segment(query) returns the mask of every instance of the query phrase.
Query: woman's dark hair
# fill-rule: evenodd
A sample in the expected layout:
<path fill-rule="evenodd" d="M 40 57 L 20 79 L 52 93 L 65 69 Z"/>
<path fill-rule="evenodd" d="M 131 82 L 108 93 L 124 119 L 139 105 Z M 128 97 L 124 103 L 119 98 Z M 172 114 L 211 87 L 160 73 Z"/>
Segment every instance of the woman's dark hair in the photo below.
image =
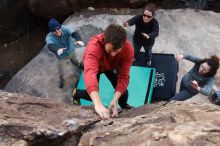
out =
<path fill-rule="evenodd" d="M 155 14 L 156 9 L 156 5 L 154 3 L 150 3 L 146 5 L 144 9 L 144 11 L 147 10 L 151 12 L 153 17 Z"/>
<path fill-rule="evenodd" d="M 113 50 L 117 50 L 121 48 L 124 44 L 126 40 L 127 36 L 125 29 L 121 26 L 120 25 L 112 24 L 110 25 L 109 25 L 106 29 L 104 33 L 105 39 L 104 37 L 104 41 L 105 45 L 107 43 L 111 43 L 113 46 Z"/>
<path fill-rule="evenodd" d="M 203 75 L 207 77 L 211 77 L 215 76 L 219 67 L 219 58 L 215 55 L 214 55 L 209 58 L 207 58 L 203 59 L 200 63 L 199 61 L 200 66 L 202 63 L 208 62 L 206 63 L 210 66 L 210 70 L 207 74 Z"/>

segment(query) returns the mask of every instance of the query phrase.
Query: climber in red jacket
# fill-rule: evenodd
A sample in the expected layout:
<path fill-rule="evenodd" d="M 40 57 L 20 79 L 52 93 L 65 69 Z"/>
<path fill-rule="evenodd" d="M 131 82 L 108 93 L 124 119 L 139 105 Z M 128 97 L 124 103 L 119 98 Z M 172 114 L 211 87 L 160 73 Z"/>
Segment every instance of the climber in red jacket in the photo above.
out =
<path fill-rule="evenodd" d="M 75 101 L 81 98 L 93 101 L 95 107 L 95 111 L 99 114 L 102 119 L 110 119 L 110 112 L 112 112 L 112 117 L 117 116 L 118 114 L 117 104 L 119 103 L 120 107 L 126 109 L 132 108 L 127 104 L 128 97 L 128 93 L 127 88 L 129 81 L 129 74 L 133 56 L 134 56 L 134 50 L 131 44 L 127 39 L 127 35 L 126 32 L 122 26 L 111 24 L 107 28 L 103 34 L 99 34 L 91 38 L 87 46 L 83 57 L 84 69 L 84 75 L 86 90 L 81 90 L 77 89 L 73 97 Z M 114 96 L 110 104 L 108 109 L 104 107 L 101 101 L 98 91 L 99 88 L 98 85 L 99 78 L 101 73 L 104 73 L 111 83 L 115 90 Z"/>

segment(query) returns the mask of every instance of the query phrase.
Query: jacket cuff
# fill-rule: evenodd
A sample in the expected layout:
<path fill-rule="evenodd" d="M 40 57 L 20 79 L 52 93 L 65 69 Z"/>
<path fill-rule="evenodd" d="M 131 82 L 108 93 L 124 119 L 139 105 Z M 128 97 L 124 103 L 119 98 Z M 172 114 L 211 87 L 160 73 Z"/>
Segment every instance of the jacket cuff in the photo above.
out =
<path fill-rule="evenodd" d="M 121 93 L 122 94 L 126 91 L 121 88 L 116 88 L 115 92 L 116 91 L 117 91 Z"/>
<path fill-rule="evenodd" d="M 98 87 L 94 86 L 90 86 L 92 87 L 89 87 L 86 89 L 89 95 L 92 91 L 97 91 L 98 93 Z"/>

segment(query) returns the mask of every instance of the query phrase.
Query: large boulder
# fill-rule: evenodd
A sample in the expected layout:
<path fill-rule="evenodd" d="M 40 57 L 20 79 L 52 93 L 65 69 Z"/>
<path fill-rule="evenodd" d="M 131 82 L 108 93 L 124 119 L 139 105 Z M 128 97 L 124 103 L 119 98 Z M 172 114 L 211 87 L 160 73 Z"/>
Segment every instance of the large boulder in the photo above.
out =
<path fill-rule="evenodd" d="M 61 0 L 63 1 L 57 0 L 49 0 L 45 1 L 37 0 L 28 0 L 28 5 L 30 8 L 33 14 L 39 16 L 47 18 L 58 17 L 60 18 L 68 16 L 70 14 L 72 14 L 88 7 L 103 8 L 120 8 L 131 7 L 136 8 L 142 6 L 147 2 L 150 0 L 134 0 L 136 1 L 130 0 L 119 0 L 121 1 L 115 0 L 110 0 L 112 1 L 106 0 L 101 0 L 103 1 L 97 0 Z"/>
<path fill-rule="evenodd" d="M 19 71 L 7 85 L 5 89 L 6 91 L 13 92 L 19 92 L 24 93 L 35 96 L 45 98 L 49 98 L 49 97 L 59 102 L 67 103 L 71 104 L 72 90 L 74 87 L 75 83 L 78 79 L 79 78 L 80 70 L 74 66 L 72 65 L 70 61 L 67 61 L 64 68 L 65 75 L 64 76 L 65 81 L 64 86 L 62 89 L 58 88 L 58 84 L 59 80 L 58 76 L 57 63 L 56 64 L 57 59 L 54 54 L 49 51 L 46 47 L 40 52 L 40 54 L 36 57 L 22 69 Z M 78 48 L 76 51 L 79 56 L 82 56 L 82 52 L 85 48 Z"/>
<path fill-rule="evenodd" d="M 173 8 L 171 9 L 182 8 L 191 8 L 203 10 L 213 10 L 217 12 L 219 12 L 220 11 L 219 2 L 218 0 L 154 0 L 155 4 L 156 3 L 163 8 L 169 8 L 167 9 Z"/>
<path fill-rule="evenodd" d="M 45 1 L 39 0 L 28 0 L 28 5 L 30 8 L 33 14 L 41 17 L 48 18 L 56 17 L 57 18 L 66 18 L 66 16 L 75 12 L 78 12 L 88 7 L 101 8 L 144 8 L 145 5 L 150 2 L 154 2 L 159 8 L 171 9 L 184 8 L 191 8 L 203 10 L 213 10 L 217 12 L 220 12 L 220 8 L 219 1 L 217 0 L 119 0 L 121 1 L 115 0 L 110 0 L 112 1 L 106 0 L 61 0 L 63 1 L 55 0 L 49 0 Z"/>
<path fill-rule="evenodd" d="M 95 114 L 93 110 L 88 109 L 84 109 L 78 106 L 72 106 L 43 99 L 23 94 L 9 93 L 0 91 L 0 146 L 26 146 L 30 145 L 35 146 L 58 146 L 62 145 L 68 146 L 77 145 L 80 137 L 81 137 L 81 131 L 91 126 L 95 122 L 99 121 L 99 117 Z"/>
<path fill-rule="evenodd" d="M 185 10 L 181 9 L 176 10 L 160 10 L 156 12 L 156 17 L 160 25 L 160 33 L 153 48 L 153 52 L 160 53 L 166 53 L 177 54 L 186 52 L 199 57 L 207 57 L 214 54 L 220 56 L 219 48 L 220 44 L 219 42 L 220 38 L 220 14 L 218 13 L 188 9 Z M 60 102 L 71 103 L 71 92 L 75 82 L 79 77 L 80 70 L 67 64 L 67 69 L 65 79 L 66 83 L 63 89 L 59 89 L 57 86 L 58 78 L 56 66 L 56 57 L 45 48 L 44 48 L 38 56 L 37 56 L 21 70 L 15 75 L 5 88 L 6 91 L 13 92 L 20 92 L 36 96 L 47 98 L 52 98 Z M 88 42 L 89 38 L 95 34 L 102 32 L 109 24 L 114 23 L 122 24 L 122 22 L 132 17 L 134 15 L 123 15 L 123 14 L 131 13 L 126 11 L 121 12 L 113 11 L 114 15 L 108 14 L 98 14 L 94 11 L 87 11 L 70 16 L 64 23 L 67 26 L 76 28 L 82 36 L 84 42 Z M 179 82 L 183 75 L 191 68 L 193 64 L 185 60 L 180 62 L 180 68 L 178 76 L 179 78 L 177 85 L 179 88 Z M 199 94 L 199 95 L 191 99 L 197 102 L 207 102 L 208 100 Z M 132 41 L 132 38 L 134 27 L 126 28 L 129 40 Z M 80 60 L 84 50 L 83 48 L 78 48 L 77 53 Z M 136 14 L 142 12 L 136 10 Z M 220 77 L 219 72 L 216 77 Z M 119 13 L 121 15 L 115 15 Z"/>
<path fill-rule="evenodd" d="M 153 52 L 160 53 L 168 53 L 177 54 L 186 52 L 199 57 L 207 57 L 214 54 L 220 56 L 219 48 L 220 44 L 219 42 L 220 38 L 220 14 L 212 12 L 192 10 L 190 9 L 183 10 L 182 8 L 177 10 L 160 10 L 156 12 L 156 17 L 160 25 L 160 33 L 153 48 Z M 71 103 L 71 92 L 75 82 L 79 77 L 80 71 L 73 67 L 73 68 L 68 64 L 65 78 L 66 82 L 65 86 L 62 90 L 57 87 L 58 78 L 56 66 L 56 57 L 45 48 L 44 48 L 38 56 L 34 58 L 34 59 L 15 75 L 5 88 L 6 91 L 13 92 L 22 92 L 31 95 L 47 98 L 53 98 L 60 102 Z M 122 15 L 121 10 L 120 12 L 114 11 L 114 14 L 120 13 L 120 15 L 98 14 L 94 11 L 87 11 L 70 16 L 64 23 L 67 26 L 76 28 L 82 36 L 84 42 L 88 42 L 88 41 L 92 35 L 102 32 L 109 24 L 114 23 L 122 24 L 122 22 L 132 17 L 132 15 Z M 193 64 L 185 60 L 180 62 L 179 79 L 177 86 L 179 86 L 179 82 L 183 75 L 191 68 Z M 132 41 L 132 35 L 135 27 L 130 27 L 126 28 L 129 40 Z M 83 47 L 76 50 L 76 51 L 80 60 L 81 59 L 84 49 Z M 207 101 L 207 98 L 197 98 L 197 95 L 194 99 L 202 102 Z M 123 13 L 127 13 L 128 10 Z M 138 11 L 139 14 L 142 11 Z M 218 72 L 218 77 L 220 76 Z"/>
<path fill-rule="evenodd" d="M 220 107 L 215 105 L 207 104 L 195 104 L 183 102 L 171 102 L 162 106 L 162 104 L 157 104 L 157 107 L 153 108 L 149 106 L 142 107 L 138 109 L 129 111 L 126 113 L 120 115 L 120 118 L 112 120 L 104 121 L 95 124 L 91 126 L 88 130 L 84 132 L 80 140 L 79 146 L 86 146 L 90 145 L 99 146 L 143 146 L 157 146 L 161 145 L 168 146 L 187 146 L 191 145 L 196 146 L 216 146 L 220 141 Z"/>
<path fill-rule="evenodd" d="M 28 6 L 27 5 L 27 0 L 21 0 L 17 1 L 11 0 L 1 0 L 0 3 L 0 43 L 10 42 L 10 41 L 18 39 L 18 37 L 29 31 L 32 24 L 31 25 L 32 18 L 31 20 L 32 15 L 30 10 Z M 4 5 L 4 2 L 6 7 L 5 9 L 1 11 L 1 7 L 5 6 Z"/>
<path fill-rule="evenodd" d="M 6 9 L 7 5 L 6 1 L 2 1 L 4 0 L 0 1 L 0 12 Z"/>
<path fill-rule="evenodd" d="M 220 141 L 220 107 L 209 103 L 197 103 L 177 102 L 173 101 L 169 103 L 163 102 L 155 104 L 145 105 L 141 107 L 127 111 L 120 111 L 119 118 L 112 118 L 105 121 L 101 121 L 91 108 L 87 108 L 59 103 L 46 99 L 42 99 L 24 94 L 10 93 L 0 91 L 0 146 L 77 146 L 75 145 L 83 146 L 111 146 L 128 145 L 126 146 L 141 145 L 151 146 L 160 145 L 165 145 L 169 146 L 177 145 L 186 146 L 190 145 L 199 146 L 216 146 Z"/>

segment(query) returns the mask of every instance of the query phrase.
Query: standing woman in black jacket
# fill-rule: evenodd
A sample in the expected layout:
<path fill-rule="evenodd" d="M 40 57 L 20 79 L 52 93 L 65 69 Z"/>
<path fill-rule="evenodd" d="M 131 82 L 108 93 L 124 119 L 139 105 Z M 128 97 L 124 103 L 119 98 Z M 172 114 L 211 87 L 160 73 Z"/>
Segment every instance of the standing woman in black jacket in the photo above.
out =
<path fill-rule="evenodd" d="M 147 5 L 146 6 L 142 15 L 137 15 L 128 20 L 123 23 L 123 26 L 126 27 L 130 26 L 135 25 L 135 29 L 133 37 L 133 44 L 135 49 L 135 53 L 133 61 L 134 61 L 139 58 L 138 57 L 140 52 L 140 50 L 143 45 L 145 52 L 145 58 L 147 62 L 146 62 L 148 67 L 149 66 L 151 65 L 152 53 L 152 48 L 154 44 L 155 40 L 155 37 L 157 37 L 159 33 L 159 26 L 158 21 L 154 18 L 156 7 L 153 3 Z"/>

